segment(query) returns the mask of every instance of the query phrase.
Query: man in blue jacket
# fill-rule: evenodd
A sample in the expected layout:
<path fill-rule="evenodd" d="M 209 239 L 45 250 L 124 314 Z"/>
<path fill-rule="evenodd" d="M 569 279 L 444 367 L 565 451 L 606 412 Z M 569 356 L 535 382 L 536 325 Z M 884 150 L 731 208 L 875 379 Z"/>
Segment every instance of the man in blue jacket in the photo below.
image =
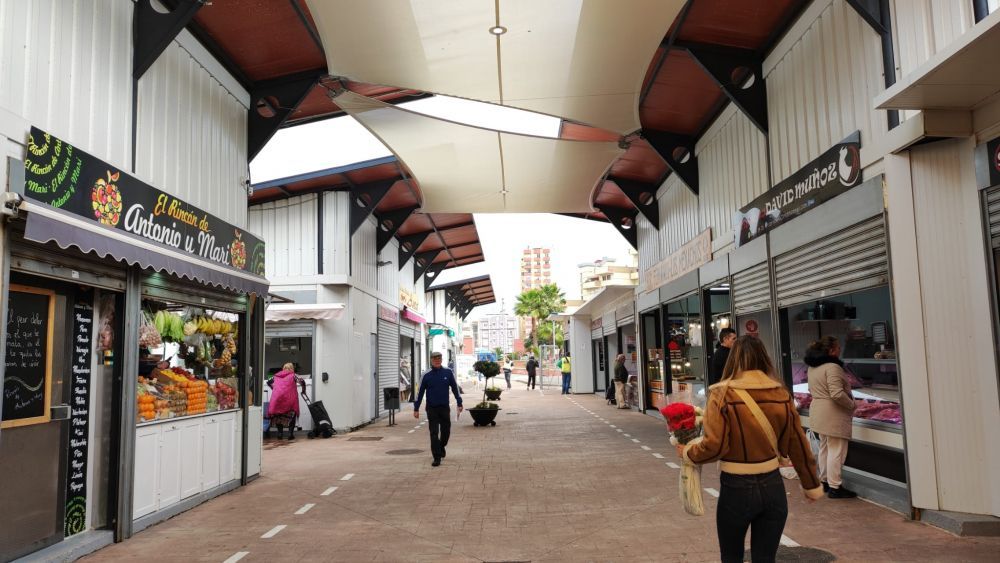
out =
<path fill-rule="evenodd" d="M 430 432 L 431 448 L 433 459 L 432 466 L 439 466 L 441 459 L 446 457 L 446 447 L 449 439 L 451 424 L 450 417 L 449 390 L 453 393 L 456 399 L 458 414 L 463 411 L 462 400 L 454 374 L 450 369 L 442 367 L 442 353 L 433 351 L 430 358 L 432 367 L 422 378 L 417 398 L 414 407 L 414 417 L 418 419 L 420 407 L 426 391 L 427 397 L 426 409 Z"/>

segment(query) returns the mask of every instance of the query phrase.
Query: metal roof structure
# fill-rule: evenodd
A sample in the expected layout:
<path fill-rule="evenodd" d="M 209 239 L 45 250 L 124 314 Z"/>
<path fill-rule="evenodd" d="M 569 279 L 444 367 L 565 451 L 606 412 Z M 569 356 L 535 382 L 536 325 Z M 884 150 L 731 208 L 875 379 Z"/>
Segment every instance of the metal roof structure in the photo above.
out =
<path fill-rule="evenodd" d="M 444 290 L 447 302 L 455 307 L 463 318 L 475 307 L 496 302 L 495 294 L 489 274 L 430 286 L 430 290 Z"/>
<path fill-rule="evenodd" d="M 592 193 L 592 211 L 569 215 L 612 223 L 633 246 L 637 246 L 635 222 L 639 212 L 659 227 L 656 191 L 670 174 L 676 174 L 691 191 L 698 193 L 697 142 L 727 105 L 734 102 L 761 131 L 767 130 L 766 91 L 761 69 L 764 58 L 807 5 L 807 0 L 688 0 L 666 30 L 648 65 L 638 98 L 639 130 L 624 135 L 567 120 L 562 123 L 560 139 L 617 140 L 625 149 L 595 186 L 582 186 Z M 163 0 L 183 23 L 251 94 L 248 148 L 251 159 L 278 128 L 345 115 L 334 99 L 339 87 L 392 105 L 433 95 L 406 85 L 376 85 L 355 81 L 356 77 L 330 76 L 322 38 L 306 0 L 271 1 L 231 0 L 204 4 L 198 0 Z M 482 250 L 471 214 L 420 214 L 423 199 L 418 182 L 400 161 L 391 157 L 253 187 L 250 204 L 330 190 L 349 190 L 357 201 L 366 203 L 381 225 L 401 241 L 400 261 L 413 255 L 430 270 L 482 261 Z M 383 49 L 387 46 L 358 44 L 358 49 Z M 384 9 L 378 15 L 390 23 Z M 865 9 L 859 3 L 851 2 L 858 11 Z"/>

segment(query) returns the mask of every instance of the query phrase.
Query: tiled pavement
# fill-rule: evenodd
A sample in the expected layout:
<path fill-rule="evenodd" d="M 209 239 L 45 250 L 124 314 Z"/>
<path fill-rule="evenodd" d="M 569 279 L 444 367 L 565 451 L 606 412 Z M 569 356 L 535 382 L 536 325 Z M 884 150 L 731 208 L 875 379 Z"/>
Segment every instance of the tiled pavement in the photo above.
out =
<path fill-rule="evenodd" d="M 594 395 L 559 396 L 558 390 L 530 391 L 517 387 L 504 394 L 496 428 L 474 428 L 467 412 L 454 427 L 447 457 L 440 468 L 431 468 L 426 425 L 405 412 L 391 429 L 382 421 L 352 434 L 328 440 L 302 440 L 265 444 L 263 476 L 248 486 L 214 500 L 92 555 L 86 561 L 350 561 L 710 561 L 718 559 L 714 526 L 715 499 L 706 492 L 706 517 L 686 516 L 677 499 L 677 471 L 669 465 L 677 461 L 659 420 L 630 411 L 616 410 Z M 788 543 L 828 550 L 842 561 L 997 561 L 1000 538 L 959 538 L 860 500 L 803 503 L 797 481 L 788 481 L 790 516 L 785 532 Z M 713 465 L 704 469 L 703 487 L 718 490 L 718 473 Z M 389 450 L 420 449 L 417 455 L 386 455 Z M 357 437 L 382 437 L 376 441 L 350 441 Z M 477 402 L 471 393 L 465 403 Z"/>

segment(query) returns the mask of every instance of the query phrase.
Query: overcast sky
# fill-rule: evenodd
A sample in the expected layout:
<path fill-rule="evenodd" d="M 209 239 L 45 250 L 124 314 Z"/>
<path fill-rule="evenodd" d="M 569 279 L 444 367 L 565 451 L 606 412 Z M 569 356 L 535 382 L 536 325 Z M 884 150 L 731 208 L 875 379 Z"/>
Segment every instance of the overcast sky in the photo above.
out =
<path fill-rule="evenodd" d="M 499 312 L 503 298 L 507 313 L 512 312 L 516 297 L 520 292 L 520 261 L 524 247 L 549 247 L 551 251 L 553 281 L 565 292 L 567 299 L 578 299 L 580 295 L 577 265 L 607 256 L 627 263 L 630 244 L 609 224 L 551 214 L 506 214 L 476 214 L 475 219 L 486 259 L 485 263 L 444 271 L 435 283 L 442 283 L 489 273 L 498 299 L 496 304 L 476 308 L 469 316 L 470 321 L 482 315 Z"/>

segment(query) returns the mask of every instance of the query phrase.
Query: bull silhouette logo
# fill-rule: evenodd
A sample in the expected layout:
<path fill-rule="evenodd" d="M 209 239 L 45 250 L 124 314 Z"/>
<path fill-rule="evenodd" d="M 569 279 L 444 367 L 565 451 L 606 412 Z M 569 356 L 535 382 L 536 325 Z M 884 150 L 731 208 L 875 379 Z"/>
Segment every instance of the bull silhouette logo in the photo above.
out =
<path fill-rule="evenodd" d="M 847 187 L 851 187 L 859 178 L 861 170 L 861 165 L 858 147 L 854 145 L 842 145 L 839 150 L 838 171 L 838 176 L 842 184 Z"/>

